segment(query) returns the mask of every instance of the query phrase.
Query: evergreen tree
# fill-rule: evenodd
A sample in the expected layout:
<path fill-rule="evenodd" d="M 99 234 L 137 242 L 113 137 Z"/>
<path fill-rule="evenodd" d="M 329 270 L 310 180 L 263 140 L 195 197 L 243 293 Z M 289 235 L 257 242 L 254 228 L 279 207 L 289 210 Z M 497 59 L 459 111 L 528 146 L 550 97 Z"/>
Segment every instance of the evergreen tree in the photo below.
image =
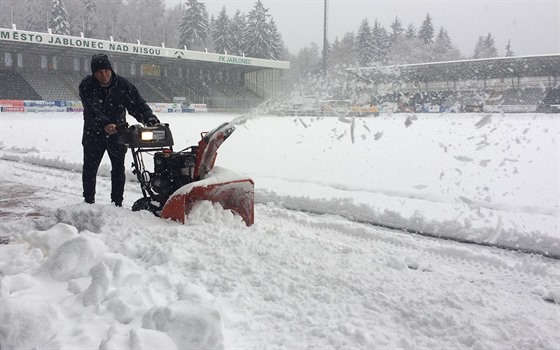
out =
<path fill-rule="evenodd" d="M 15 18 L 20 12 L 25 13 L 25 24 L 22 28 L 28 31 L 45 32 L 49 25 L 49 24 L 46 20 L 47 15 L 51 10 L 49 2 L 38 0 L 26 0 L 23 2 L 19 2 L 24 4 L 23 8 L 13 14 Z M 24 9 L 35 9 L 35 11 L 28 11 Z"/>
<path fill-rule="evenodd" d="M 131 1 L 123 4 L 124 11 L 122 12 L 120 17 L 116 19 L 117 23 L 117 27 L 119 27 L 119 34 L 121 34 L 126 42 L 133 42 L 135 43 L 139 40 L 143 44 L 149 44 L 142 24 L 147 22 L 141 20 L 142 14 L 142 7 L 139 1 Z"/>
<path fill-rule="evenodd" d="M 161 22 L 161 27 L 163 31 L 164 37 L 164 42 L 166 47 L 176 47 L 180 37 L 179 33 L 179 29 L 177 24 L 179 23 L 183 13 L 184 13 L 185 7 L 184 3 L 180 3 L 171 8 L 166 8 Z"/>
<path fill-rule="evenodd" d="M 70 35 L 70 29 L 69 18 L 68 13 L 65 6 L 61 0 L 53 0 L 49 20 L 49 27 L 52 31 L 53 34 Z"/>
<path fill-rule="evenodd" d="M 473 58 L 477 59 L 484 58 L 488 58 L 497 57 L 498 55 L 492 35 L 489 32 L 486 37 L 480 35 L 476 44 L 474 53 Z"/>
<path fill-rule="evenodd" d="M 393 44 L 391 47 L 386 60 L 388 65 L 397 65 L 427 62 L 431 60 L 431 56 L 430 52 L 418 37 L 405 35 L 403 39 Z"/>
<path fill-rule="evenodd" d="M 164 25 L 163 23 L 165 10 L 165 0 L 136 0 L 140 6 L 140 14 L 136 19 L 135 24 L 140 23 L 140 28 L 142 35 L 142 43 L 147 45 L 160 46 L 165 40 L 165 33 L 163 29 Z"/>
<path fill-rule="evenodd" d="M 213 41 L 213 34 L 216 28 L 216 19 L 213 13 L 210 17 L 209 22 L 209 39 L 210 37 Z"/>
<path fill-rule="evenodd" d="M 437 57 L 442 57 L 453 48 L 451 42 L 451 40 L 446 30 L 442 26 L 436 38 L 434 50 Z"/>
<path fill-rule="evenodd" d="M 246 50 L 245 54 L 252 57 L 268 59 L 273 57 L 276 37 L 275 36 L 274 30 L 270 23 L 270 16 L 260 0 L 258 0 L 253 9 L 249 13 L 247 17 L 247 25 L 244 33 L 243 40 L 246 46 Z"/>
<path fill-rule="evenodd" d="M 230 24 L 230 29 L 232 44 L 231 51 L 232 49 L 232 54 L 241 56 L 245 51 L 245 45 L 243 39 L 243 34 L 246 28 L 246 24 L 245 15 L 238 10 L 237 10 Z"/>
<path fill-rule="evenodd" d="M 375 61 L 374 52 L 374 42 L 371 28 L 367 19 L 367 18 L 362 21 L 360 26 L 358 30 L 357 39 L 358 62 L 362 67 L 371 65 Z"/>
<path fill-rule="evenodd" d="M 316 43 L 311 43 L 310 47 L 305 47 L 299 51 L 299 52 L 293 60 L 293 66 L 294 72 L 296 76 L 303 77 L 307 77 L 310 75 L 318 74 L 321 70 L 322 62 L 320 53 L 319 48 Z"/>
<path fill-rule="evenodd" d="M 422 41 L 424 45 L 428 44 L 433 43 L 434 31 L 433 25 L 432 23 L 432 19 L 429 13 L 428 13 L 425 18 L 419 30 L 418 35 L 419 37 Z"/>
<path fill-rule="evenodd" d="M 95 0 L 83 0 L 84 10 L 83 21 L 84 19 L 83 28 L 83 33 L 85 37 L 91 38 L 95 37 L 96 33 L 97 25 L 96 18 L 99 13 Z"/>
<path fill-rule="evenodd" d="M 439 61 L 443 61 L 456 60 L 460 58 L 460 54 L 459 52 L 452 43 L 447 31 L 442 26 L 436 38 L 434 45 L 434 60 Z"/>
<path fill-rule="evenodd" d="M 224 6 L 219 14 L 217 19 L 212 27 L 212 36 L 214 44 L 215 51 L 218 53 L 232 53 L 233 43 L 230 30 L 230 20 L 227 14 L 225 6 Z"/>
<path fill-rule="evenodd" d="M 511 40 L 508 40 L 508 42 L 505 49 L 505 57 L 513 57 L 514 55 L 514 53 L 511 48 Z"/>
<path fill-rule="evenodd" d="M 354 32 L 347 32 L 339 42 L 338 38 L 334 41 L 330 50 L 329 57 L 330 57 L 328 63 L 330 69 L 334 68 L 339 67 L 343 68 L 356 66 L 358 62 L 357 59 L 358 54 L 357 53 L 356 38 Z"/>
<path fill-rule="evenodd" d="M 484 50 L 484 37 L 480 35 L 475 46 L 473 57 L 475 59 L 483 58 Z"/>
<path fill-rule="evenodd" d="M 207 44 L 205 48 L 206 49 L 210 52 L 216 52 L 215 48 L 214 47 L 214 39 L 213 37 L 216 26 L 216 19 L 213 13 L 210 17 L 209 22 L 209 29 L 208 36 L 206 42 Z"/>
<path fill-rule="evenodd" d="M 182 49 L 185 45 L 190 50 L 198 50 L 206 48 L 210 30 L 209 27 L 209 16 L 205 4 L 200 3 L 196 0 L 187 0 L 186 7 L 180 22 L 179 25 L 180 38 L 177 46 Z"/>
<path fill-rule="evenodd" d="M 373 57 L 373 62 L 384 63 L 388 51 L 390 47 L 390 40 L 389 35 L 385 29 L 380 23 L 376 18 L 371 34 L 372 32 L 373 47 L 372 45 Z"/>
<path fill-rule="evenodd" d="M 280 33 L 279 32 L 275 22 L 271 17 L 270 24 L 273 36 L 272 47 L 272 54 L 270 58 L 273 59 L 278 60 L 282 59 L 284 50 L 284 44 Z"/>
<path fill-rule="evenodd" d="M 405 31 L 399 18 L 397 15 L 391 25 L 391 30 L 390 39 L 392 43 L 394 43 L 398 41 L 403 36 Z"/>
<path fill-rule="evenodd" d="M 340 41 L 339 40 L 337 36 L 329 47 L 328 55 L 327 68 L 328 70 L 332 70 L 332 69 L 337 67 L 336 57 L 336 53 L 339 49 L 341 45 Z"/>
<path fill-rule="evenodd" d="M 134 42 L 137 36 L 132 29 L 132 19 L 125 18 L 127 15 L 129 9 L 123 4 L 122 0 L 112 0 L 111 2 L 106 4 L 106 6 L 101 6 L 98 8 L 99 12 L 99 24 L 97 37 L 105 39 L 111 37 L 116 41 L 129 42 Z M 136 33 L 137 31 L 137 22 L 135 22 L 136 26 Z"/>
<path fill-rule="evenodd" d="M 405 37 L 409 39 L 416 38 L 417 34 L 417 30 L 415 26 L 414 28 L 414 25 L 410 23 L 407 27 L 405 34 Z"/>
<path fill-rule="evenodd" d="M 486 37 L 484 39 L 484 44 L 486 55 L 485 57 L 491 58 L 492 57 L 497 57 L 498 55 L 498 51 L 495 45 L 495 42 L 493 36 L 489 32 Z"/>

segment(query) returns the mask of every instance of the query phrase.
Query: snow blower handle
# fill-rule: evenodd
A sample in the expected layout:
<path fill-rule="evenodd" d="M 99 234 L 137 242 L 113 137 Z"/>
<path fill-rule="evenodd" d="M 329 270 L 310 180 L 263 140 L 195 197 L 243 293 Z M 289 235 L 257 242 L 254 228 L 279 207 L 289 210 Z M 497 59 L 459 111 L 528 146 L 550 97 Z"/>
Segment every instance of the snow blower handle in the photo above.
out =
<path fill-rule="evenodd" d="M 116 127 L 117 133 L 118 134 L 120 135 L 128 131 L 129 125 L 129 124 L 125 122 L 125 123 L 118 124 Z"/>
<path fill-rule="evenodd" d="M 156 126 L 156 125 L 161 123 L 159 119 L 154 115 L 151 115 L 147 120 L 145 124 L 147 127 L 151 127 Z"/>

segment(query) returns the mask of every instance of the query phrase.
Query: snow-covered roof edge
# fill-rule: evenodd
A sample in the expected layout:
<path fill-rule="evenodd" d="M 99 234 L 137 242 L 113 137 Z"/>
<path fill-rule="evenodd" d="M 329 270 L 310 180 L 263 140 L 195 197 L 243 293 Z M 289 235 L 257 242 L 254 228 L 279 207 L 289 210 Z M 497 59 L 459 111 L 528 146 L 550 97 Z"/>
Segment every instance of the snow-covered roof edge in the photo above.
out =
<path fill-rule="evenodd" d="M 192 51 L 185 49 L 171 48 L 143 45 L 139 42 L 135 44 L 88 38 L 37 32 L 25 31 L 14 29 L 0 28 L 0 41 L 20 42 L 41 45 L 48 45 L 81 49 L 90 49 L 94 51 L 102 51 L 151 56 L 209 62 L 217 63 L 280 69 L 290 69 L 290 63 L 286 61 L 280 61 L 223 54 L 196 51 Z"/>

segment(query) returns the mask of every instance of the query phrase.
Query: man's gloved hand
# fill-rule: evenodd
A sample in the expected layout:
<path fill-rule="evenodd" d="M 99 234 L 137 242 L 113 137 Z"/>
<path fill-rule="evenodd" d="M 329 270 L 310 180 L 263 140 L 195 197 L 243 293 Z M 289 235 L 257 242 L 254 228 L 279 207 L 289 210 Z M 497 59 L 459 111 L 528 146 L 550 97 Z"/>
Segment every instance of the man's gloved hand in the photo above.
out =
<path fill-rule="evenodd" d="M 112 123 L 111 124 L 107 124 L 104 128 L 105 132 L 109 135 L 113 135 L 113 134 L 117 133 L 117 125 Z"/>
<path fill-rule="evenodd" d="M 160 123 L 159 119 L 154 115 L 150 117 L 149 117 L 146 123 L 146 126 L 150 127 Z"/>

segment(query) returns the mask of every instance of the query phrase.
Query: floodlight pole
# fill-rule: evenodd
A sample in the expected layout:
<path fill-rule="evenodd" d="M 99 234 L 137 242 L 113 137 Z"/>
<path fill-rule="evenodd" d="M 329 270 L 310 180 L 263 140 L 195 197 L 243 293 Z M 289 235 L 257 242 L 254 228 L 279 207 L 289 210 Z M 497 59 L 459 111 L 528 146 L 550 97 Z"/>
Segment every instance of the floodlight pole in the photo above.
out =
<path fill-rule="evenodd" d="M 327 7 L 327 0 L 324 0 L 324 15 L 323 46 L 323 73 L 326 77 L 327 71 L 327 58 L 328 49 L 327 28 L 327 12 L 328 14 Z"/>

